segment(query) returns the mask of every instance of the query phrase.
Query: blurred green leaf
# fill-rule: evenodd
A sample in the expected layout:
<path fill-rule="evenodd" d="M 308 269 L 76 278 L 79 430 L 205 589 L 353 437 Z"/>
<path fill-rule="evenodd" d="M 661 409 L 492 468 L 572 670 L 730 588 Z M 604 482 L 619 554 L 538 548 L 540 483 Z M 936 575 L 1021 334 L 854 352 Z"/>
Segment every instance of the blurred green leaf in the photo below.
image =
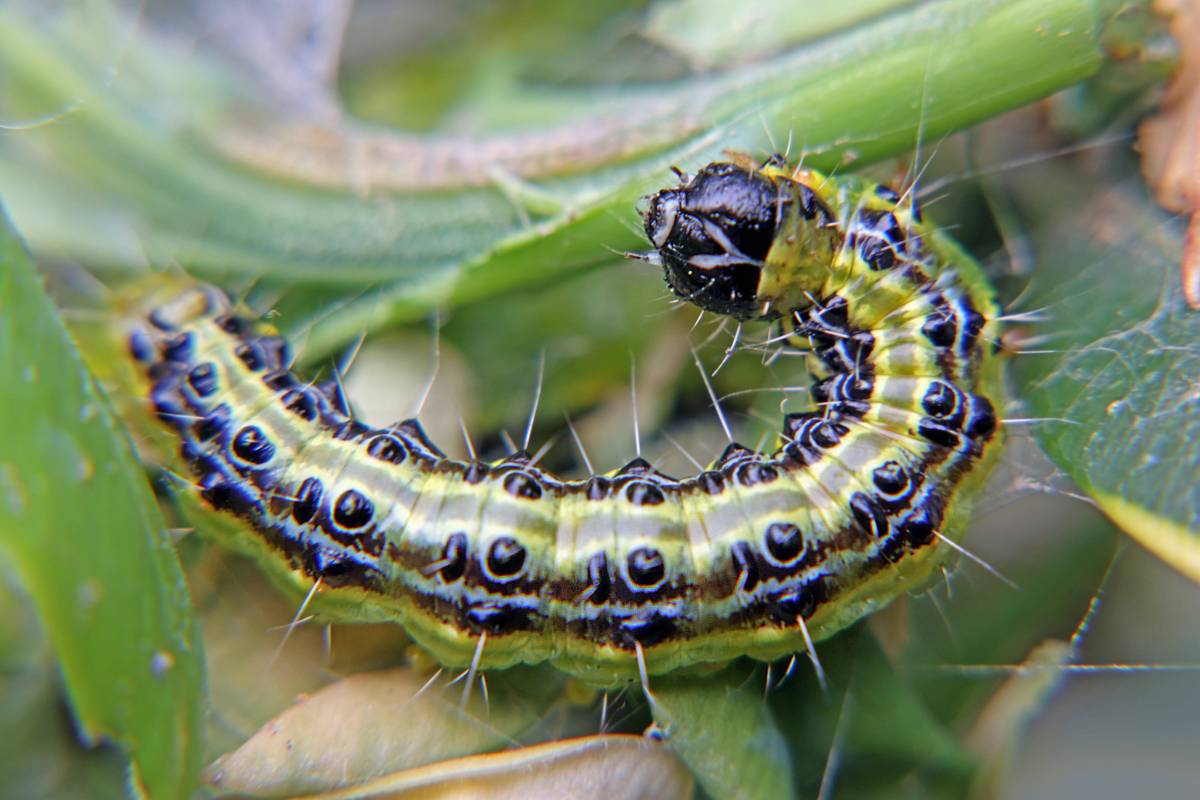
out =
<path fill-rule="evenodd" d="M 123 788 L 124 761 L 113 748 L 82 749 L 64 709 L 54 657 L 29 598 L 6 576 L 0 579 L 0 730 L 20 733 L 0 738 L 0 775 L 4 776 L 0 796 L 11 798 L 53 797 L 57 800 L 122 800 L 128 796 Z"/>
<path fill-rule="evenodd" d="M 788 0 L 766 0 L 754 3 L 731 4 L 717 0 L 668 0 L 653 6 L 644 32 L 648 38 L 685 55 L 691 63 L 708 67 L 720 64 L 753 60 L 791 45 L 832 33 L 913 4 L 913 0 L 864 0 L 843 4 L 811 4 L 800 9 Z"/>
<path fill-rule="evenodd" d="M 319 283 L 327 287 L 279 300 L 289 328 L 322 321 L 309 339 L 309 353 L 321 353 L 368 327 L 523 286 L 536 285 L 610 258 L 609 250 L 643 246 L 633 209 L 637 199 L 662 184 L 672 163 L 692 169 L 731 148 L 764 153 L 783 147 L 789 137 L 810 163 L 828 168 L 912 150 L 919 136 L 937 137 L 1074 83 L 1100 65 L 1094 8 L 1087 0 L 938 0 L 898 11 L 747 66 L 661 84 L 558 88 L 524 84 L 489 102 L 512 106 L 534 97 L 545 108 L 577 108 L 569 120 L 533 115 L 518 129 L 483 130 L 472 136 L 380 130 L 286 109 L 255 116 L 248 107 L 277 108 L 281 102 L 206 49 L 185 48 L 147 22 L 137 25 L 97 2 L 35 17 L 6 8 L 0 15 L 0 61 L 5 70 L 3 113 L 9 124 L 35 120 L 4 138 L 0 172 L 16 217 L 40 251 L 103 266 L 180 263 L 207 274 L 267 276 L 276 284 Z M 66 209 L 74 224 L 60 224 Z"/>
<path fill-rule="evenodd" d="M 908 682 L 932 714 L 948 726 L 967 726 L 1000 683 L 1000 675 L 972 675 L 957 668 L 962 665 L 1016 664 L 1047 638 L 1069 639 L 1086 611 L 1112 557 L 1117 532 L 1105 519 L 1090 511 L 1081 520 L 1053 536 L 1041 530 L 1028 545 L 1018 542 L 1014 561 L 1019 567 L 1010 575 L 1020 588 L 1016 589 L 989 575 L 978 575 L 978 580 L 956 579 L 951 593 L 950 586 L 931 588 L 925 615 L 915 614 L 912 637 L 901 658 L 902 669 L 909 671 Z M 929 608 L 938 602 L 942 608 Z"/>
<path fill-rule="evenodd" d="M 0 219 L 0 417 L 5 427 L 0 455 L 0 550 L 34 600 L 60 660 L 80 729 L 91 740 L 109 736 L 126 748 L 132 760 L 132 785 L 154 798 L 185 797 L 195 783 L 202 745 L 200 732 L 201 662 L 182 575 L 153 497 L 104 396 L 95 388 L 22 246 L 5 219 Z"/>
<path fill-rule="evenodd" d="M 861 625 L 816 647 L 829 681 L 828 689 L 822 690 L 804 660 L 796 665 L 797 674 L 779 692 L 772 705 L 794 711 L 780 718 L 796 762 L 796 777 L 802 796 L 812 796 L 823 786 L 837 786 L 849 796 L 877 796 L 896 787 L 905 775 L 928 796 L 941 784 L 958 787 L 970 774 L 974 760 L 947 728 L 928 711 L 923 699 L 890 663 L 865 625 Z"/>
<path fill-rule="evenodd" d="M 761 684 L 756 677 L 762 670 L 739 665 L 712 676 L 655 678 L 652 682 L 654 697 L 651 708 L 656 723 L 664 731 L 671 746 L 691 769 L 706 792 L 714 798 L 786 798 L 794 795 L 791 761 L 788 745 L 774 721 Z"/>
<path fill-rule="evenodd" d="M 1022 736 L 1031 720 L 1038 715 L 1069 675 L 1065 670 L 1075 656 L 1073 643 L 1051 639 L 1040 643 L 1000 686 L 980 713 L 967 739 L 968 746 L 980 757 L 980 766 L 973 778 L 970 797 L 975 798 L 991 798 L 999 794 L 1016 761 Z"/>

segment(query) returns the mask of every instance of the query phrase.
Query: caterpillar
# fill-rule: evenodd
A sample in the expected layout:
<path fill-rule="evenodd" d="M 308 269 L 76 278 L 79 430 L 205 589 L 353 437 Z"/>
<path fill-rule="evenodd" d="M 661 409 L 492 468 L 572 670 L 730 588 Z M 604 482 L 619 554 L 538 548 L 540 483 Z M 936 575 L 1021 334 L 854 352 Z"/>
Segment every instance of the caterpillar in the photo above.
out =
<path fill-rule="evenodd" d="M 786 416 L 777 449 L 769 454 L 731 443 L 707 469 L 683 480 L 666 476 L 639 458 L 612 472 L 569 481 L 537 466 L 524 450 L 494 462 L 448 459 L 413 419 L 376 429 L 355 419 L 337 383 L 309 383 L 293 374 L 288 343 L 268 325 L 241 314 L 217 288 L 197 283 L 144 293 L 119 336 L 157 417 L 193 483 L 192 499 L 222 520 L 229 545 L 255 554 L 277 580 L 316 597 L 332 618 L 395 621 L 442 665 L 483 669 L 544 662 L 597 686 L 685 669 L 715 668 L 741 655 L 768 661 L 803 651 L 923 582 L 949 555 L 968 515 L 970 497 L 999 452 L 1002 435 L 996 415 L 1002 389 L 998 305 L 980 266 L 923 215 L 913 199 L 857 176 L 833 177 L 774 158 L 760 166 L 740 158 L 709 165 L 652 196 L 642 219 L 653 250 L 636 256 L 662 268 L 668 286 L 681 299 L 716 314 L 781 324 L 789 346 L 804 350 L 812 379 L 810 408 Z"/>

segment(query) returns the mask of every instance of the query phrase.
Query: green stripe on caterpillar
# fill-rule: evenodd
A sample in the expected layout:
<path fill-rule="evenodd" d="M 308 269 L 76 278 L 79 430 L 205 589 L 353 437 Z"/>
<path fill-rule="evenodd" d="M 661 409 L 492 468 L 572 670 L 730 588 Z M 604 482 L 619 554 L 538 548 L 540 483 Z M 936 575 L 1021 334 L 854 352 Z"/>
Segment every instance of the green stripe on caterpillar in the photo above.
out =
<path fill-rule="evenodd" d="M 336 617 L 396 621 L 440 663 L 489 669 L 542 661 L 597 685 L 719 663 L 744 655 L 768 661 L 800 651 L 927 580 L 965 524 L 969 499 L 999 451 L 998 310 L 991 290 L 978 265 L 895 191 L 857 178 L 836 178 L 773 161 L 763 165 L 715 163 L 652 197 L 644 222 L 654 250 L 640 258 L 661 266 L 673 292 L 699 307 L 741 319 L 773 319 L 786 326 L 791 345 L 808 351 L 814 406 L 786 417 L 778 449 L 763 454 L 732 443 L 706 470 L 684 480 L 664 476 L 640 458 L 611 473 L 567 481 L 535 465 L 524 451 L 491 463 L 449 460 L 411 419 L 379 430 L 354 419 L 337 384 L 310 384 L 292 374 L 288 345 L 267 326 L 242 315 L 213 287 L 193 285 L 145 293 L 122 335 L 152 406 L 195 486 L 194 499 L 224 521 L 228 543 L 256 555 L 277 579 L 316 596 L 324 613 Z"/>

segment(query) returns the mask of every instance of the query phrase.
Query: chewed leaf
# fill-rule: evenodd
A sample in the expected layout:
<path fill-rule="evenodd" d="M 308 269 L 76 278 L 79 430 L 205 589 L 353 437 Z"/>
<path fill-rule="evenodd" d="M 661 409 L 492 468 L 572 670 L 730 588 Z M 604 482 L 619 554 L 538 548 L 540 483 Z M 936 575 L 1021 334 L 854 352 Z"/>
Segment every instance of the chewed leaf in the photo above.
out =
<path fill-rule="evenodd" d="M 104 396 L 96 389 L 17 237 L 0 216 L 0 410 L 5 429 L 0 454 L 0 553 L 34 600 L 57 653 L 80 727 L 88 738 L 110 737 L 126 748 L 132 760 L 132 784 L 137 792 L 156 797 L 183 797 L 192 787 L 201 754 L 200 711 L 202 668 L 183 578 L 154 499 Z"/>
<path fill-rule="evenodd" d="M 531 798 L 569 798 L 583 800 L 634 800 L 638 798 L 660 798 L 664 800 L 685 800 L 693 795 L 693 779 L 684 766 L 664 744 L 645 738 L 626 735 L 597 735 L 533 746 L 494 754 L 454 759 L 392 775 L 347 790 L 312 796 L 312 800 L 453 800 L 484 797 L 494 800 L 527 800 Z"/>
<path fill-rule="evenodd" d="M 219 790 L 259 796 L 273 796 L 328 791 L 406 769 L 511 745 L 514 736 L 542 716 L 560 679 L 542 674 L 534 691 L 531 672 L 523 669 L 489 676 L 489 702 L 485 705 L 477 689 L 466 706 L 461 705 L 462 683 L 450 685 L 448 676 L 430 676 L 405 667 L 379 672 L 353 675 L 303 698 L 269 722 L 237 750 L 218 759 L 208 770 L 208 781 Z"/>
<path fill-rule="evenodd" d="M 1104 175 L 1045 169 L 1017 186 L 1018 196 L 1040 220 L 1032 238 L 1037 254 L 1036 292 L 1028 304 L 1045 307 L 1049 344 L 1033 348 L 1047 351 L 1017 359 L 1031 416 L 1046 419 L 1033 427 L 1036 438 L 1053 460 L 1137 541 L 1195 580 L 1200 580 L 1200 492 L 1196 491 L 1200 462 L 1200 313 L 1188 308 L 1176 274 L 1182 242 L 1181 229 L 1132 184 L 1111 185 L 1111 164 Z"/>

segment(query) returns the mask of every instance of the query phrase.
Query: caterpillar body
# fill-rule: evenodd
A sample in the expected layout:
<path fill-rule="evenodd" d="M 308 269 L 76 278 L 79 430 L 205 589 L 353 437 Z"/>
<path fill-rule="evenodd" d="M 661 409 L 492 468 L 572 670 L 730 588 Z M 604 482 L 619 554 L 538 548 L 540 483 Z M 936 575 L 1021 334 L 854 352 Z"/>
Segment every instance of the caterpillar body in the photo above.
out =
<path fill-rule="evenodd" d="M 812 408 L 786 417 L 778 449 L 764 454 L 732 443 L 708 469 L 685 479 L 670 478 L 638 458 L 614 472 L 568 481 L 536 466 L 524 451 L 490 463 L 448 459 L 412 419 L 379 430 L 354 419 L 336 384 L 309 384 L 291 373 L 288 344 L 262 323 L 238 314 L 219 290 L 198 284 L 145 294 L 121 336 L 154 410 L 194 483 L 194 499 L 226 521 L 230 543 L 257 555 L 276 577 L 302 591 L 314 590 L 324 612 L 335 617 L 396 621 L 441 664 L 489 669 L 542 661 L 597 685 L 724 662 L 743 655 L 770 661 L 800 651 L 927 580 L 965 524 L 970 496 L 1000 449 L 996 411 L 1001 384 L 997 305 L 979 266 L 895 191 L 859 178 L 837 178 L 772 160 L 760 168 L 745 162 L 712 164 L 651 198 L 643 223 L 655 250 L 640 257 L 662 267 L 670 288 L 683 299 L 721 315 L 780 321 L 793 346 L 808 350 Z"/>

